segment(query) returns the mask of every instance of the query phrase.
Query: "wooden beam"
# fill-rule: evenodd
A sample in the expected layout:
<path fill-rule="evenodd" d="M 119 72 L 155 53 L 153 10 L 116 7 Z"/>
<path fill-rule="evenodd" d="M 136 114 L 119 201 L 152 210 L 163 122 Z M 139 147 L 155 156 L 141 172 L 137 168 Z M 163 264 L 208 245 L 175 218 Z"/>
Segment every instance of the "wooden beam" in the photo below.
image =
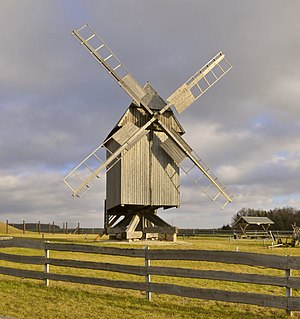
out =
<path fill-rule="evenodd" d="M 286 277 L 273 276 L 253 274 L 230 272 L 222 271 L 202 270 L 188 269 L 168 267 L 149 267 L 148 270 L 149 274 L 154 275 L 190 278 L 194 278 L 226 281 L 247 283 L 254 284 L 275 286 L 284 287 L 296 288 L 300 288 L 300 278 L 290 277 L 287 281 Z"/>
<path fill-rule="evenodd" d="M 177 232 L 177 227 L 170 226 L 166 227 L 157 227 L 153 226 L 155 227 L 145 227 L 144 229 L 144 233 L 153 233 L 170 234 L 176 234 Z"/>
<path fill-rule="evenodd" d="M 144 276 L 146 275 L 146 268 L 141 266 L 128 265 L 118 264 L 106 263 L 96 262 L 84 261 L 74 260 L 58 259 L 48 258 L 50 259 L 46 259 L 46 262 L 51 265 L 58 266 L 78 268 L 87 269 L 100 270 L 107 271 L 124 273 L 129 274 Z"/>
<path fill-rule="evenodd" d="M 19 263 L 31 264 L 35 264 L 40 265 L 44 264 L 45 260 L 46 259 L 42 256 L 27 256 L 11 254 L 4 253 L 0 252 L 0 260 L 2 260 Z"/>
<path fill-rule="evenodd" d="M 39 240 L 35 240 L 19 238 L 13 238 L 11 239 L 5 240 L 1 240 L 0 243 L 0 247 L 18 247 L 23 248 L 40 249 L 44 249 L 44 241 Z"/>
<path fill-rule="evenodd" d="M 43 280 L 44 278 L 44 274 L 43 272 L 27 270 L 22 269 L 18 269 L 7 267 L 0 266 L 0 274 L 13 276 L 18 277 L 36 279 Z"/>
<path fill-rule="evenodd" d="M 253 266 L 262 266 L 271 268 L 282 269 L 286 269 L 291 268 L 292 264 L 288 264 L 288 258 L 284 256 L 278 256 L 272 255 L 241 252 L 220 251 L 198 250 L 148 250 L 147 253 L 147 258 L 155 260 L 186 260 L 203 261 L 220 262 L 230 264 L 241 264 Z M 299 265 L 296 267 L 300 267 Z"/>
<path fill-rule="evenodd" d="M 50 243 L 45 243 L 45 249 L 59 251 L 70 251 L 74 252 L 91 253 L 96 254 L 115 255 L 119 256 L 138 257 L 144 257 L 145 253 L 143 249 L 132 249 L 124 248 L 106 247 L 96 246 L 77 244 L 70 244 L 52 243 L 48 242 Z"/>
<path fill-rule="evenodd" d="M 147 289 L 150 289 L 151 292 L 168 294 L 191 298 L 203 299 L 208 300 L 215 300 L 229 302 L 249 304 L 261 306 L 264 306 L 282 309 L 287 309 L 289 303 L 292 298 L 273 296 L 275 295 L 270 295 L 251 293 L 239 292 L 227 291 L 212 289 L 194 288 L 168 284 L 150 283 Z M 291 307 L 299 307 L 299 302 L 300 298 L 296 299 Z"/>
<path fill-rule="evenodd" d="M 46 277 L 50 280 L 63 281 L 77 283 L 95 285 L 116 288 L 127 289 L 145 291 L 146 289 L 146 284 L 143 282 L 132 282 L 130 281 L 112 280 L 100 278 L 85 277 L 69 275 L 57 274 L 53 274 L 49 273 Z"/>

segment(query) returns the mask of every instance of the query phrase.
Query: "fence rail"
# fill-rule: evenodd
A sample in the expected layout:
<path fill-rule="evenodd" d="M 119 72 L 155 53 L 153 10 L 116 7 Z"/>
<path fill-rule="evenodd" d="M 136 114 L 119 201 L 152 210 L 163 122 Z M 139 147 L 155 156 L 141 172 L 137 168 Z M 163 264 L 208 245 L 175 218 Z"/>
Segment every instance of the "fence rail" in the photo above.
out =
<path fill-rule="evenodd" d="M 0 266 L 0 274 L 42 280 L 49 285 L 49 280 L 96 285 L 117 288 L 145 291 L 148 300 L 151 300 L 151 293 L 160 293 L 193 298 L 249 304 L 284 309 L 288 311 L 300 311 L 300 297 L 292 297 L 292 289 L 300 289 L 300 278 L 292 276 L 292 270 L 300 270 L 300 257 L 288 256 L 280 256 L 241 252 L 194 250 L 161 250 L 118 248 L 86 245 L 44 242 L 45 241 L 15 238 L 6 240 L 0 240 L 0 248 L 11 247 L 18 247 L 45 250 L 44 256 L 27 256 L 0 252 L 0 261 L 38 265 L 44 265 L 44 271 L 29 270 Z M 251 284 L 285 287 L 286 295 L 282 296 L 203 288 L 189 287 L 173 284 L 150 282 L 151 275 L 217 280 Z M 152 260 L 176 260 L 197 261 L 216 262 L 230 264 L 236 264 L 277 269 L 284 271 L 282 276 L 278 276 L 211 270 L 201 270 L 184 268 L 153 266 L 149 265 Z M 137 258 L 143 258 L 145 262 L 144 266 L 129 265 L 90 261 L 52 258 L 48 257 L 50 251 L 77 252 L 91 254 L 98 254 Z M 145 277 L 145 281 L 129 281 L 51 273 L 48 265 L 115 272 L 136 275 Z"/>

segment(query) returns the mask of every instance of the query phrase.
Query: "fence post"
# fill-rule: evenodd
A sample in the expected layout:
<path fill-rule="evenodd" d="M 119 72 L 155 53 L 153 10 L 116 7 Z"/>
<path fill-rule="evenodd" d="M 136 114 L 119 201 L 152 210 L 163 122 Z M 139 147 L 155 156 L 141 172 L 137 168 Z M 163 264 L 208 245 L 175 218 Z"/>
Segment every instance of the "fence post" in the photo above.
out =
<path fill-rule="evenodd" d="M 289 279 L 292 275 L 292 269 L 289 269 L 289 256 L 287 256 L 287 269 L 285 271 L 285 275 L 287 283 L 288 286 Z M 287 298 L 292 297 L 292 288 L 287 286 L 286 287 L 286 292 L 285 294 Z M 292 317 L 293 316 L 293 312 L 289 310 L 288 311 L 288 306 L 286 311 L 287 315 Z M 289 302 L 289 300 L 288 299 L 287 302 L 287 306 Z"/>
<path fill-rule="evenodd" d="M 47 260 L 45 260 L 44 269 L 45 278 L 44 282 L 46 286 L 49 286 L 49 279 L 46 278 L 46 277 L 50 270 L 50 266 L 47 262 Z M 45 259 L 50 258 L 50 250 L 47 249 L 45 245 Z M 45 244 L 49 243 L 49 241 L 45 241 Z"/>
<path fill-rule="evenodd" d="M 9 229 L 8 225 L 9 227 L 9 222 L 7 218 L 6 223 L 6 234 L 8 234 L 8 227 Z"/>
<path fill-rule="evenodd" d="M 24 219 L 23 221 L 23 234 L 27 233 L 26 232 L 26 223 Z"/>
<path fill-rule="evenodd" d="M 146 299 L 147 301 L 151 301 L 151 292 L 149 288 L 149 285 L 151 281 L 151 276 L 148 272 L 148 268 L 150 267 L 150 259 L 148 259 L 148 255 L 147 253 L 150 248 L 148 246 L 144 248 L 145 250 L 145 266 L 146 270 L 145 281 L 148 289 L 146 291 Z"/>

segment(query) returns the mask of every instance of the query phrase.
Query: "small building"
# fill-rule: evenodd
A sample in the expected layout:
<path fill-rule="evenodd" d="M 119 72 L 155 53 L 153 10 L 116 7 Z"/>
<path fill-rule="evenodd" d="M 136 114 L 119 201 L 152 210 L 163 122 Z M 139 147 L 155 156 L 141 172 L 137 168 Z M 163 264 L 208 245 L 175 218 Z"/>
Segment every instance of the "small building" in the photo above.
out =
<path fill-rule="evenodd" d="M 242 232 L 242 236 L 247 237 L 261 237 L 270 236 L 269 232 L 268 232 L 270 225 L 275 224 L 272 220 L 267 217 L 244 216 L 243 216 L 241 216 L 239 220 L 236 222 L 234 226 L 239 226 Z"/>

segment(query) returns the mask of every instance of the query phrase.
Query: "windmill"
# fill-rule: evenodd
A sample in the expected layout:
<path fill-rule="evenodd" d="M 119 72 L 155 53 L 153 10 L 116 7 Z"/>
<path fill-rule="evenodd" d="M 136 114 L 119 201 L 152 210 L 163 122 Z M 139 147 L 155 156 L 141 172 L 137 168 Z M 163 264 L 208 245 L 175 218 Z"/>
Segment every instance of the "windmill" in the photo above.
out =
<path fill-rule="evenodd" d="M 101 145 L 89 155 L 64 178 L 64 182 L 71 190 L 73 196 L 80 197 L 89 189 L 92 182 L 106 173 L 106 194 L 104 218 L 105 231 L 111 239 L 116 238 L 129 240 L 136 239 L 159 239 L 172 240 L 176 239 L 177 228 L 169 224 L 157 215 L 157 210 L 161 208 L 166 209 L 180 206 L 180 170 L 184 171 L 203 192 L 222 210 L 231 200 L 232 196 L 224 186 L 182 137 L 184 130 L 172 111 L 171 106 L 180 114 L 185 110 L 230 70 L 231 66 L 221 51 L 199 70 L 170 96 L 165 102 L 148 82 L 142 87 L 128 71 L 112 51 L 88 24 L 71 33 L 87 50 L 95 60 L 103 66 L 106 70 L 129 95 L 132 99 L 132 103 Z"/>

